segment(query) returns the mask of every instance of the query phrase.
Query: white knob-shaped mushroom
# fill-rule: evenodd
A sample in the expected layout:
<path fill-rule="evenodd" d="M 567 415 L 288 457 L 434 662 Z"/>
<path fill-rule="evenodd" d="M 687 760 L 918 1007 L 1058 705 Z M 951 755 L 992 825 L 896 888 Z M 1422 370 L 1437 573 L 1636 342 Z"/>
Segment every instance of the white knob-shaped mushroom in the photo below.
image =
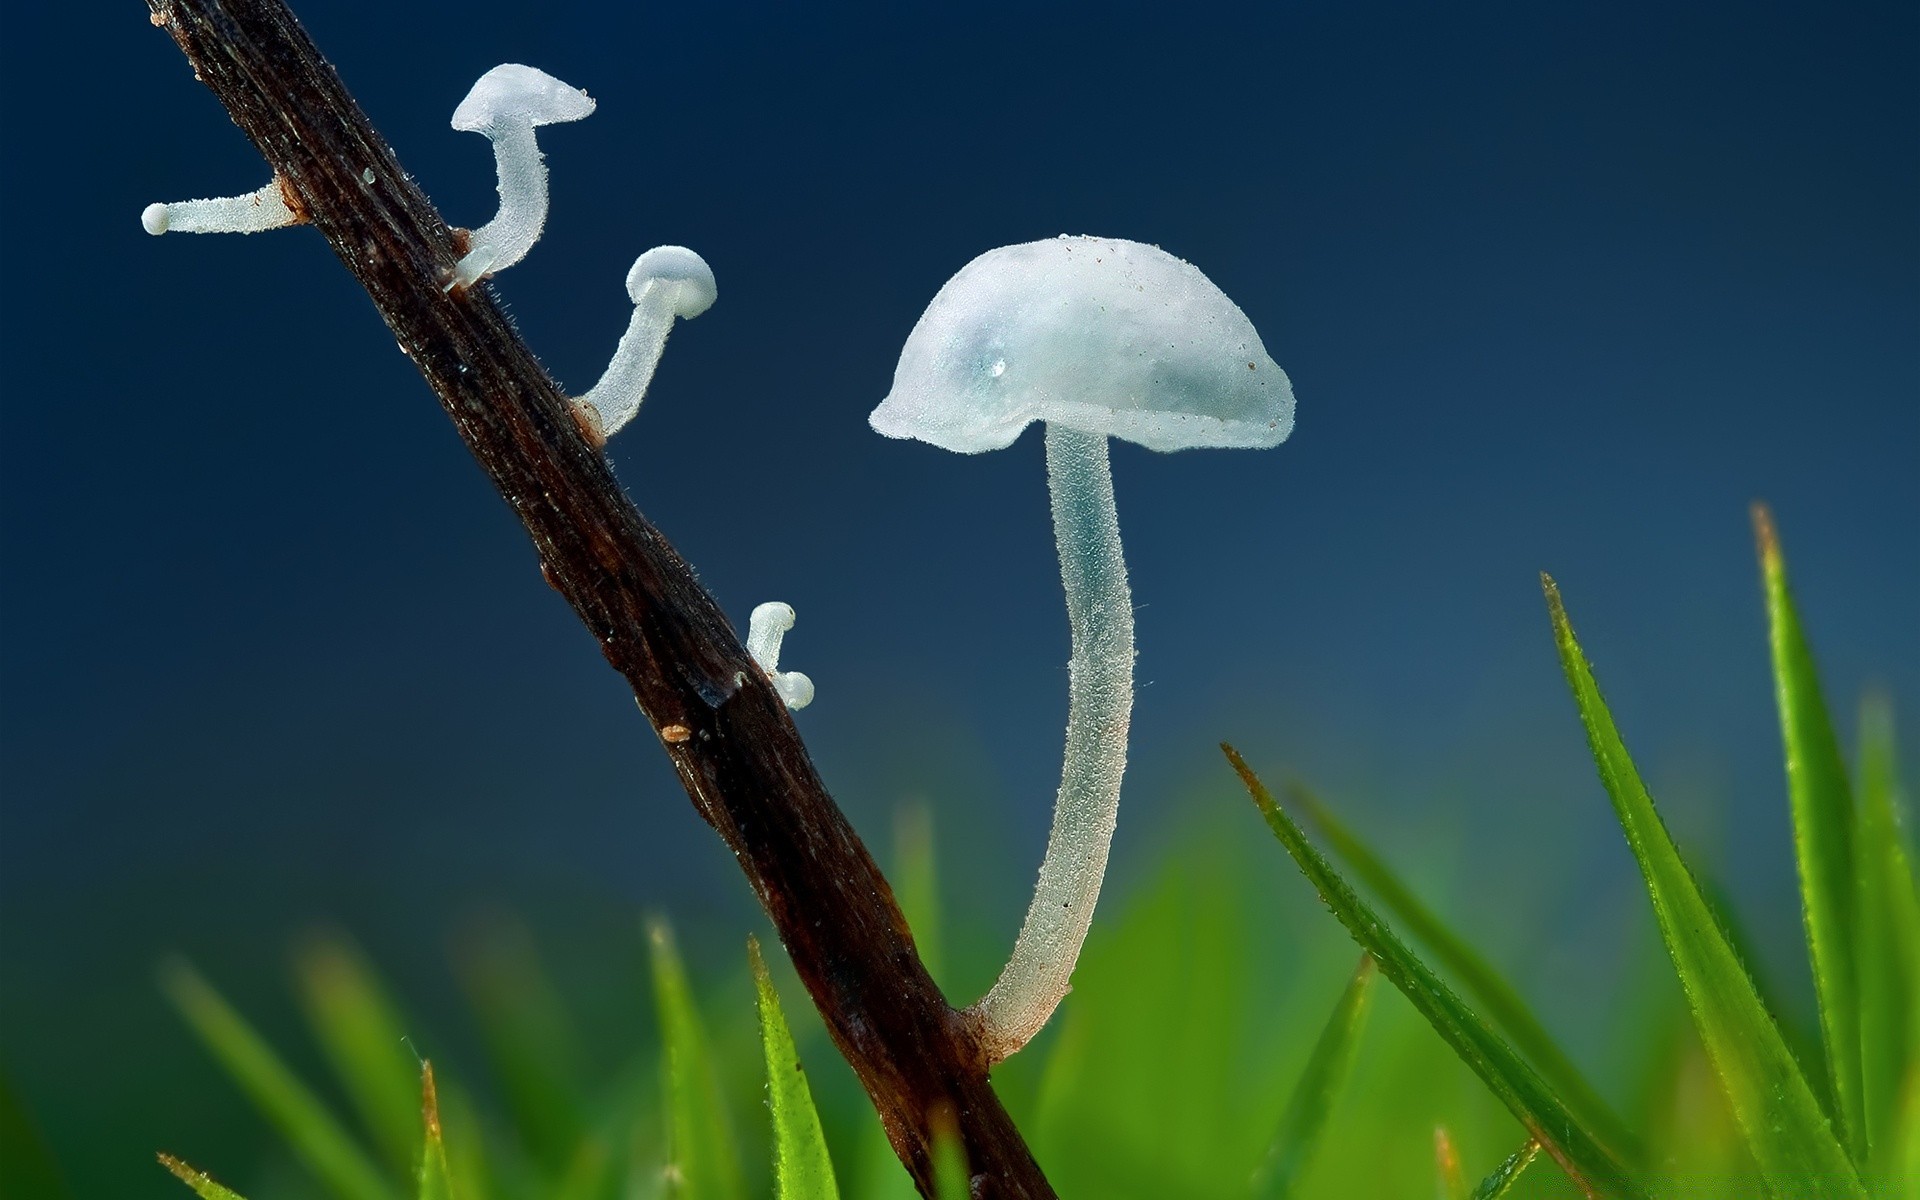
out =
<path fill-rule="evenodd" d="M 782 672 L 777 669 L 784 634 L 794 626 L 796 618 L 792 607 L 782 602 L 767 602 L 757 606 L 750 615 L 746 648 L 755 662 L 768 676 L 777 693 L 789 709 L 797 710 L 808 705 L 814 699 L 815 689 L 809 677 L 799 672 Z"/>
<path fill-rule="evenodd" d="M 468 251 L 457 265 L 450 288 L 467 288 L 481 278 L 509 267 L 524 257 L 541 234 L 548 210 L 548 176 L 534 130 L 539 126 L 579 120 L 593 113 L 596 102 L 587 94 L 538 69 L 518 64 L 501 64 L 482 76 L 455 110 L 451 123 L 455 130 L 481 133 L 492 141 L 496 162 L 500 207 L 494 219 L 470 234 Z"/>
<path fill-rule="evenodd" d="M 288 205 L 282 180 L 278 176 L 256 191 L 240 196 L 151 204 L 141 213 L 141 223 L 147 233 L 156 236 L 171 232 L 196 233 L 236 233 L 247 234 L 304 223 L 305 218 Z"/>
<path fill-rule="evenodd" d="M 966 1014 L 990 1062 L 1005 1060 L 1037 1033 L 1069 990 L 1071 974 L 1088 930 L 1106 866 L 1126 760 L 1134 658 L 1132 605 L 1115 512 L 1106 438 L 1120 437 L 1161 451 L 1203 446 L 1266 447 L 1285 439 L 1292 426 L 1294 402 L 1289 380 L 1268 355 L 1247 317 L 1196 268 L 1152 246 L 1115 239 L 1065 237 L 992 250 L 966 266 L 940 290 L 906 341 L 890 393 L 869 417 L 873 428 L 890 437 L 919 439 L 952 451 L 974 453 L 1008 446 L 1031 421 L 1043 420 L 1052 510 L 1071 630 L 1070 705 L 1063 770 L 1049 840 L 1032 901 L 1008 963 L 992 990 Z"/>
<path fill-rule="evenodd" d="M 630 421 L 638 411 L 656 369 L 674 319 L 693 319 L 710 308 L 718 295 L 712 270 L 701 256 L 686 247 L 660 245 L 639 256 L 627 276 L 626 287 L 635 309 L 605 373 L 594 387 L 573 402 L 602 442 Z"/>

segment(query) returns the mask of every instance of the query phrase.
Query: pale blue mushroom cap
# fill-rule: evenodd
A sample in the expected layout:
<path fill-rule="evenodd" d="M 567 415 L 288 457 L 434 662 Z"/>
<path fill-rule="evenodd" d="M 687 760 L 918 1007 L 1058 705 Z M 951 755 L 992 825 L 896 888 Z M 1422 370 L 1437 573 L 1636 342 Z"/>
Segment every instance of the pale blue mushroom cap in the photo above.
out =
<path fill-rule="evenodd" d="M 1204 447 L 1265 448 L 1285 440 L 1293 425 L 1294 398 L 1288 377 L 1268 354 L 1247 316 L 1193 265 L 1150 245 L 1118 239 L 1065 236 L 995 249 L 973 260 L 941 288 L 905 342 L 890 393 L 869 417 L 873 429 L 889 437 L 918 439 L 955 452 L 974 453 L 1006 447 L 1037 419 L 1131 441 L 1159 451 Z"/>
<path fill-rule="evenodd" d="M 577 121 L 593 113 L 597 103 L 582 90 L 573 87 L 544 71 L 521 64 L 507 63 L 494 67 L 481 76 L 455 110 L 450 123 L 454 130 L 485 133 L 496 124 L 523 124 L 530 127 Z"/>

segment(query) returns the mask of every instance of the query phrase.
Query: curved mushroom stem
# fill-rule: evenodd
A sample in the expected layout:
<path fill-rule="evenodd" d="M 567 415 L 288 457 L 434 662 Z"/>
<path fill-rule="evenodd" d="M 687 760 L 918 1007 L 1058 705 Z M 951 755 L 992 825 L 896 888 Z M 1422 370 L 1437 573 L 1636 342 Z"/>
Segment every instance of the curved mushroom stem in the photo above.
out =
<path fill-rule="evenodd" d="M 594 387 L 574 400 L 588 413 L 603 442 L 632 420 L 641 405 L 660 360 L 676 315 L 669 304 L 664 286 L 652 281 L 645 283 L 635 301 L 628 328 L 621 337 L 607 369 Z"/>
<path fill-rule="evenodd" d="M 1038 1032 L 1070 988 L 1070 978 L 1091 921 L 1108 858 L 1126 759 L 1135 659 L 1132 605 L 1116 518 L 1106 436 L 1047 424 L 1045 438 L 1051 501 L 1072 639 L 1069 682 L 1070 704 L 1063 772 L 1048 843 L 1033 899 L 1008 963 L 989 993 L 964 1014 L 991 1064 L 1009 1058 Z"/>
<path fill-rule="evenodd" d="M 768 676 L 776 692 L 791 711 L 804 708 L 814 699 L 815 686 L 807 675 L 797 672 L 782 672 L 777 669 L 784 634 L 794 626 L 796 618 L 792 607 L 782 602 L 767 602 L 757 606 L 750 615 L 746 649 L 756 663 Z"/>
<path fill-rule="evenodd" d="M 712 270 L 700 255 L 682 246 L 659 246 L 640 255 L 625 279 L 628 295 L 634 306 L 630 321 L 605 372 L 593 388 L 573 401 L 576 410 L 600 444 L 630 421 L 640 408 L 675 320 L 696 318 L 715 302 L 717 292 Z"/>
<path fill-rule="evenodd" d="M 524 258 L 541 234 L 549 209 L 548 176 L 533 124 L 503 120 L 484 130 L 494 146 L 500 204 L 494 219 L 470 233 L 469 250 L 458 263 L 449 288 L 470 286 L 481 278 L 511 266 Z"/>

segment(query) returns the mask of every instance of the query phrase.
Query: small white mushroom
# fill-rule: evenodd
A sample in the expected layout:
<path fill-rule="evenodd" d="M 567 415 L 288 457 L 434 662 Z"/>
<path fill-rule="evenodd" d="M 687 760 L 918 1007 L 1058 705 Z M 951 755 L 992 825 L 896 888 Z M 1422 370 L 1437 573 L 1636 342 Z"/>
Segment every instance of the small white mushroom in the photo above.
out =
<path fill-rule="evenodd" d="M 1049 839 L 1031 904 L 1009 961 L 991 990 L 965 1014 L 990 1062 L 1002 1061 L 1032 1039 L 1064 997 L 1099 894 L 1116 820 L 1133 695 L 1133 611 L 1114 506 L 1107 440 L 1116 436 L 1161 452 L 1196 447 L 1270 447 L 1287 438 L 1293 424 L 1294 398 L 1288 378 L 1267 353 L 1247 316 L 1196 268 L 1153 246 L 1116 239 L 1065 237 L 992 250 L 967 265 L 941 289 L 906 340 L 890 393 L 869 417 L 873 429 L 889 437 L 918 439 L 963 454 L 1007 447 L 1031 421 L 1043 421 L 1051 503 L 1071 631 L 1070 704 L 1063 768 Z"/>
<path fill-rule="evenodd" d="M 583 119 L 594 111 L 595 103 L 587 94 L 538 69 L 518 64 L 501 64 L 483 75 L 455 110 L 451 123 L 455 130 L 481 133 L 494 143 L 500 205 L 496 218 L 470 233 L 468 252 L 458 263 L 449 289 L 469 287 L 480 278 L 511 266 L 524 257 L 542 232 L 548 209 L 548 176 L 534 130 L 540 126 Z"/>
<path fill-rule="evenodd" d="M 151 204 L 141 213 L 141 223 L 147 233 L 157 236 L 170 232 L 193 233 L 254 233 L 304 223 L 305 217 L 287 205 L 283 181 L 277 176 L 255 192 L 240 196 Z"/>
<path fill-rule="evenodd" d="M 781 602 L 767 602 L 757 606 L 751 613 L 746 648 L 755 662 L 768 676 L 776 692 L 790 709 L 797 710 L 811 703 L 815 694 L 814 685 L 807 675 L 796 672 L 782 672 L 777 669 L 780 651 L 784 636 L 795 624 L 795 612 L 791 606 Z"/>
<path fill-rule="evenodd" d="M 674 319 L 692 319 L 707 310 L 717 298 L 717 286 L 710 267 L 700 255 L 683 246 L 659 246 L 640 255 L 627 276 L 626 287 L 634 308 L 630 321 L 603 376 L 595 386 L 573 403 L 601 442 L 628 423 L 638 411 L 656 369 Z"/>

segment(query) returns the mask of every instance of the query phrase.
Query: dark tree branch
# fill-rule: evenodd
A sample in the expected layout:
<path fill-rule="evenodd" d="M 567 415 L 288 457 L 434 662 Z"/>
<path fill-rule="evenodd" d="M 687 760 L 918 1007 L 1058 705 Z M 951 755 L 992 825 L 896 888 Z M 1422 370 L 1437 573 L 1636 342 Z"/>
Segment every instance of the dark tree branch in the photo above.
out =
<path fill-rule="evenodd" d="M 733 850 L 840 1049 L 869 1092 L 897 1151 L 924 1195 L 931 1195 L 930 1141 L 936 1121 L 956 1125 L 973 1171 L 976 1197 L 1041 1198 L 1054 1194 L 988 1083 L 983 1056 L 927 974 L 886 880 L 824 788 L 781 701 L 684 561 L 621 492 L 603 456 L 577 427 L 565 400 L 483 286 L 454 294 L 443 289 L 456 261 L 455 235 L 408 175 L 281 0 L 149 0 L 155 17 L 277 174 L 291 198 L 368 292 L 403 350 L 421 370 L 473 454 L 530 533 L 546 576 L 594 635 L 659 735 L 696 809 Z"/>

